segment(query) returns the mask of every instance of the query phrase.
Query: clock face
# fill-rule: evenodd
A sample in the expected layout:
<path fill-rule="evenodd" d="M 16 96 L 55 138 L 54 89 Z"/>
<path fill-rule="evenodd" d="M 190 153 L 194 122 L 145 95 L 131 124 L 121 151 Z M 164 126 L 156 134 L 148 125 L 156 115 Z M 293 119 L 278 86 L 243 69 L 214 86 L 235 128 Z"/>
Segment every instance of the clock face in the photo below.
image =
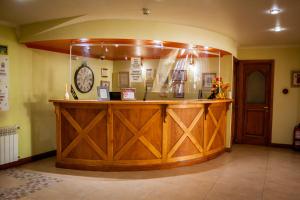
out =
<path fill-rule="evenodd" d="M 78 91 L 82 93 L 86 93 L 90 91 L 92 89 L 94 82 L 94 75 L 92 69 L 85 65 L 82 65 L 76 70 L 74 79 L 75 85 Z"/>

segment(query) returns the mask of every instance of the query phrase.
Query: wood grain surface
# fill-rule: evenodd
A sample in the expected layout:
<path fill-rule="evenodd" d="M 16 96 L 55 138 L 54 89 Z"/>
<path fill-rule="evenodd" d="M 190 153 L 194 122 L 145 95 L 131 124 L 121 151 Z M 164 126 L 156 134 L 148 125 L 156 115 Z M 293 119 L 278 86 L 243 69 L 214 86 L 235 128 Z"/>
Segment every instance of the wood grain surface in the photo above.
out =
<path fill-rule="evenodd" d="M 225 148 L 226 128 L 226 113 L 231 100 L 197 101 L 198 100 L 180 101 L 142 101 L 124 102 L 120 101 L 110 102 L 49 100 L 55 104 L 57 145 L 57 160 L 56 165 L 59 167 L 79 169 L 116 171 L 123 170 L 134 170 L 157 169 L 189 165 L 205 161 L 214 157 L 223 152 Z"/>

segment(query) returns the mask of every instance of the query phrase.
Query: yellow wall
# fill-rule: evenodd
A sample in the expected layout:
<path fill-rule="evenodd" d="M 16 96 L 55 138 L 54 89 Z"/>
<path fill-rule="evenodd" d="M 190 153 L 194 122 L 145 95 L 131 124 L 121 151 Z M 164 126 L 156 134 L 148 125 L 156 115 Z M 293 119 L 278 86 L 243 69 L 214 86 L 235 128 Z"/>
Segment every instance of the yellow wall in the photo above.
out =
<path fill-rule="evenodd" d="M 19 131 L 19 152 L 20 158 L 22 158 L 53 150 L 55 149 L 55 118 L 53 105 L 47 101 L 52 98 L 63 98 L 65 93 L 65 84 L 69 82 L 69 56 L 66 54 L 57 53 L 46 51 L 30 49 L 18 43 L 14 29 L 0 26 L 0 45 L 8 45 L 9 63 L 9 111 L 4 112 L 0 112 L 0 127 L 18 124 L 21 128 Z M 98 59 L 88 59 L 87 62 L 94 72 L 95 78 L 94 86 L 92 92 L 86 95 L 82 95 L 77 91 L 79 98 L 84 99 L 91 98 L 96 99 L 96 86 L 100 84 L 100 80 L 107 80 L 111 81 L 111 75 L 107 78 L 101 78 L 101 67 L 109 68 L 109 75 L 112 71 L 112 61 L 102 61 Z M 74 71 L 81 64 L 81 59 L 73 62 Z"/>
<path fill-rule="evenodd" d="M 65 84 L 69 82 L 69 55 L 65 54 L 32 49 L 32 90 L 31 109 L 32 143 L 31 145 L 33 150 L 32 155 L 37 154 L 55 149 L 55 116 L 53 110 L 54 109 L 52 104 L 47 101 L 54 98 L 63 99 L 65 92 Z M 93 70 L 95 79 L 94 85 L 91 92 L 84 94 L 77 92 L 79 99 L 96 99 L 97 95 L 96 88 L 100 84 L 100 80 L 107 80 L 111 81 L 111 75 L 107 78 L 101 78 L 101 67 L 105 67 L 112 71 L 112 61 L 102 61 L 99 59 L 90 59 L 86 59 L 88 65 Z M 75 70 L 81 65 L 82 59 L 80 59 L 72 62 L 73 71 L 71 76 L 73 81 Z M 74 89 L 76 90 L 75 86 L 73 85 Z"/>
<path fill-rule="evenodd" d="M 243 60 L 248 59 L 275 59 L 274 89 L 273 104 L 273 114 L 272 137 L 272 143 L 292 144 L 292 139 L 293 129 L 296 124 L 300 122 L 300 88 L 291 88 L 291 70 L 300 70 L 300 47 L 273 47 L 271 48 L 261 47 L 259 48 L 243 48 L 238 50 L 238 58 Z M 288 88 L 290 92 L 286 95 L 282 94 L 282 88 Z"/>
<path fill-rule="evenodd" d="M 8 45 L 9 63 L 9 111 L 0 112 L 0 127 L 14 125 L 18 125 L 22 128 L 19 131 L 19 153 L 20 157 L 26 157 L 32 155 L 32 149 L 31 132 L 32 128 L 31 121 L 31 110 L 30 108 L 32 84 L 32 51 L 24 46 L 19 44 L 16 37 L 15 30 L 11 28 L 0 26 L 0 45 Z"/>

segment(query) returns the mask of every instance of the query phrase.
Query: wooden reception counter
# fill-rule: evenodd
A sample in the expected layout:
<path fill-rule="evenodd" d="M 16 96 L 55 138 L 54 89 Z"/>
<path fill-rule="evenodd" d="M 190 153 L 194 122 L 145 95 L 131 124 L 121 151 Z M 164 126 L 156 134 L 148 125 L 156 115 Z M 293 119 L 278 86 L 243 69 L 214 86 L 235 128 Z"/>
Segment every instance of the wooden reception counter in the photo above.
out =
<path fill-rule="evenodd" d="M 49 100 L 54 103 L 56 116 L 57 152 L 57 158 L 56 165 L 59 167 L 77 169 L 118 171 L 119 170 L 133 170 L 156 169 L 188 165 L 201 162 L 215 157 L 224 151 L 225 147 L 226 119 L 226 113 L 231 100 L 173 100 L 151 101 L 98 101 L 72 100 L 68 101 L 64 100 Z"/>

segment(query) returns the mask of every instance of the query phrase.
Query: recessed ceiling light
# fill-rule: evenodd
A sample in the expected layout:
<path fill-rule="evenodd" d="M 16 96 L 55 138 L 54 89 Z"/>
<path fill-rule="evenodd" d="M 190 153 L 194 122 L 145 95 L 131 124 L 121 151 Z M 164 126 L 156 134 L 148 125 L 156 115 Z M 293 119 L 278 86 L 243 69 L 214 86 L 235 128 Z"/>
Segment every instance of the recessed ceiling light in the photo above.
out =
<path fill-rule="evenodd" d="M 88 38 L 81 38 L 80 41 L 83 42 L 87 42 L 88 40 Z"/>
<path fill-rule="evenodd" d="M 280 32 L 286 29 L 280 26 L 277 26 L 273 28 L 270 30 L 276 32 Z"/>
<path fill-rule="evenodd" d="M 142 8 L 143 15 L 150 15 L 151 13 L 150 9 L 148 8 Z"/>
<path fill-rule="evenodd" d="M 282 10 L 278 8 L 273 8 L 269 10 L 269 13 L 273 15 L 275 15 L 281 13 Z"/>

